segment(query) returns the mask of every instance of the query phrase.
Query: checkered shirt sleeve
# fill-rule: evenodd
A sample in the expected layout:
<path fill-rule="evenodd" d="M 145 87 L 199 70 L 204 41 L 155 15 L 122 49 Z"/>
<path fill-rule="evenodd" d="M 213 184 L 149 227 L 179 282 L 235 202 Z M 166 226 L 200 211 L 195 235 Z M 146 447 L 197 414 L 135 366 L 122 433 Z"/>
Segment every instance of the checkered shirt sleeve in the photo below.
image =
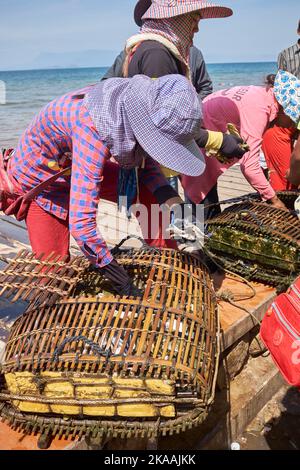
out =
<path fill-rule="evenodd" d="M 90 261 L 95 266 L 101 268 L 109 264 L 113 258 L 97 226 L 96 216 L 100 195 L 103 170 L 106 159 L 109 157 L 109 151 L 100 140 L 97 131 L 83 122 L 74 128 L 73 137 L 72 176 L 71 181 L 69 222 L 70 226 L 70 231 L 83 253 Z"/>

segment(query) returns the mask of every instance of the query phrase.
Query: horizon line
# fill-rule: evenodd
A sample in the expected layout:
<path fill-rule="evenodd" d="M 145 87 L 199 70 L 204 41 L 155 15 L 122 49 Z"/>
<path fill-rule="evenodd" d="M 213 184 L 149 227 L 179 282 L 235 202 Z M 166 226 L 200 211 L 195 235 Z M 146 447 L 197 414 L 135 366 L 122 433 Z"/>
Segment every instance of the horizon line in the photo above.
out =
<path fill-rule="evenodd" d="M 51 66 L 40 68 L 30 68 L 8 69 L 1 69 L 0 72 L 16 72 L 29 71 L 64 70 L 89 69 L 110 68 L 112 64 L 105 66 Z M 246 61 L 224 62 L 206 62 L 206 65 L 223 65 L 246 64 L 263 64 L 261 63 L 270 64 L 277 64 L 276 60 L 273 61 L 267 60 L 268 61 L 260 60 L 258 61 Z"/>

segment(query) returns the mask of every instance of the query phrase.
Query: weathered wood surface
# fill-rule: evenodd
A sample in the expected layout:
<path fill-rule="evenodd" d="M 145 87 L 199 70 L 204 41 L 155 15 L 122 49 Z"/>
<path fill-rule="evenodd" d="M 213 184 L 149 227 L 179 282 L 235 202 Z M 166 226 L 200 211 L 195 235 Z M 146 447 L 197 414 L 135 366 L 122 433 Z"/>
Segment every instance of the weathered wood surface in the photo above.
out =
<path fill-rule="evenodd" d="M 224 351 L 232 345 L 254 327 L 258 325 L 253 317 L 242 308 L 247 309 L 260 321 L 263 319 L 265 313 L 276 296 L 276 289 L 262 284 L 251 282 L 250 284 L 255 291 L 255 297 L 245 300 L 238 300 L 242 297 L 246 297 L 251 295 L 251 289 L 244 283 L 229 275 L 227 275 L 220 287 L 218 293 L 233 294 L 234 303 L 238 306 L 236 306 L 224 301 L 219 301 L 219 309 L 222 331 L 221 350 Z"/>

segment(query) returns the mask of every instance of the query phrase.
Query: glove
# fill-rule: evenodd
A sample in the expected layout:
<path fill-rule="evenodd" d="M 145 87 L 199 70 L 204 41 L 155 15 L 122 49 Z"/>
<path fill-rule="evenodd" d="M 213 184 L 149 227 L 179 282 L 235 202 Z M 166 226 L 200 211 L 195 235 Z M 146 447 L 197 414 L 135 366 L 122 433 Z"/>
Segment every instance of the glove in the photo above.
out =
<path fill-rule="evenodd" d="M 128 274 L 124 268 L 118 264 L 116 260 L 113 260 L 110 264 L 101 269 L 101 273 L 112 283 L 113 290 L 117 295 L 126 296 L 143 297 L 142 291 L 134 285 Z"/>
<path fill-rule="evenodd" d="M 241 158 L 248 151 L 249 150 L 242 146 L 245 144 L 245 143 L 242 138 L 235 135 L 228 134 L 224 134 L 223 137 L 223 142 L 220 148 L 220 152 L 222 156 L 234 158 L 235 157 Z"/>
<path fill-rule="evenodd" d="M 224 134 L 220 132 L 208 131 L 208 138 L 205 147 L 207 156 L 215 157 L 222 163 L 228 163 L 233 158 L 240 158 L 249 150 L 249 146 L 245 143 L 238 133 L 237 129 L 232 124 L 228 124 L 228 133 Z"/>
<path fill-rule="evenodd" d="M 142 298 L 143 296 L 143 292 L 130 281 L 121 291 L 120 294 L 122 296 L 133 297 Z"/>

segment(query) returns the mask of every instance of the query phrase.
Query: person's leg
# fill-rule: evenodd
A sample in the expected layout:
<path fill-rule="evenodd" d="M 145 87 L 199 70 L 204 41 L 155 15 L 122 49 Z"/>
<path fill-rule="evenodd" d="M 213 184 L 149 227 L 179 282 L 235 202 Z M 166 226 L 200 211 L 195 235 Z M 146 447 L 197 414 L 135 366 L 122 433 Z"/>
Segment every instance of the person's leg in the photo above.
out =
<path fill-rule="evenodd" d="M 109 161 L 105 163 L 103 174 L 103 180 L 101 184 L 101 191 L 100 195 L 101 199 L 112 202 L 116 203 L 117 201 L 118 182 L 119 174 L 119 165 L 115 163 Z"/>
<path fill-rule="evenodd" d="M 43 255 L 43 259 L 52 254 L 59 255 L 61 258 L 69 256 L 70 234 L 68 220 L 65 221 L 58 218 L 42 209 L 36 202 L 32 202 L 29 208 L 26 221 L 31 247 L 33 252 L 37 256 Z"/>
<path fill-rule="evenodd" d="M 146 224 L 140 223 L 142 234 L 145 240 L 150 246 L 162 248 L 170 248 L 177 249 L 177 244 L 172 240 L 166 239 L 162 232 L 162 224 L 160 224 L 158 231 L 154 238 L 151 238 L 151 222 L 152 224 L 151 210 L 152 204 L 159 204 L 152 193 L 148 190 L 146 186 L 140 183 L 139 186 L 139 203 L 143 205 L 147 208 L 147 214 L 148 220 Z M 104 167 L 103 180 L 101 187 L 101 199 L 107 200 L 113 202 L 117 202 L 117 194 L 119 170 L 119 166 L 116 164 L 111 162 L 107 162 Z"/>
<path fill-rule="evenodd" d="M 200 203 L 200 205 L 204 205 L 204 222 L 220 214 L 221 213 L 221 209 L 219 204 L 219 198 L 217 188 L 217 183 L 210 191 L 207 195 Z M 189 199 L 187 195 L 185 195 L 185 203 L 188 204 L 192 204 L 193 208 L 193 217 L 196 217 L 196 204 L 195 204 Z"/>
<path fill-rule="evenodd" d="M 215 217 L 221 213 L 221 209 L 219 204 L 219 195 L 218 197 L 217 183 L 210 191 L 201 203 L 205 206 L 204 213 L 204 217 L 205 221 L 206 221 Z"/>
<path fill-rule="evenodd" d="M 266 162 L 269 169 L 269 180 L 271 185 L 275 191 L 295 189 L 286 178 L 286 174 L 290 166 L 290 161 L 293 148 L 293 142 L 292 138 L 294 133 L 294 129 L 286 128 L 282 128 L 278 126 L 274 126 L 266 131 L 263 137 L 262 149 L 265 156 Z"/>
<path fill-rule="evenodd" d="M 152 193 L 148 190 L 146 186 L 140 183 L 140 193 L 139 197 L 140 203 L 144 205 L 147 209 L 148 219 L 147 230 L 147 234 L 145 228 L 141 223 L 141 227 L 145 240 L 150 246 L 160 248 L 166 248 L 177 249 L 177 243 L 173 240 L 169 239 L 163 232 L 162 220 L 160 218 L 160 221 L 157 234 L 152 238 L 151 236 L 152 220 L 152 214 L 151 207 L 155 204 L 158 210 L 159 210 L 158 202 Z"/>

